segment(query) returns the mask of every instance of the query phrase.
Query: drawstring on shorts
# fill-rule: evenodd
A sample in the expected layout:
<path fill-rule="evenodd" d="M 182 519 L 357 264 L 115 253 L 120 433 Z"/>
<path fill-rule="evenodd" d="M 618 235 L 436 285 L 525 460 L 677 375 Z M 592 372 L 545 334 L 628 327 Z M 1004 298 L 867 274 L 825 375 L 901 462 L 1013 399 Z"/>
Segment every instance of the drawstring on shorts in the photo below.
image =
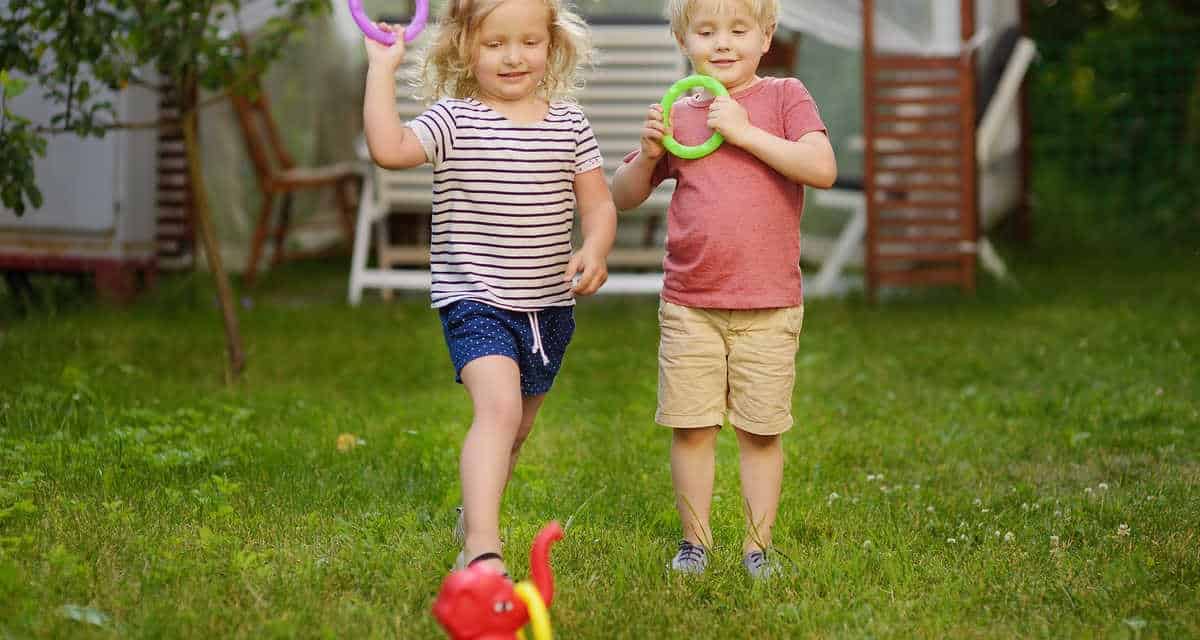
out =
<path fill-rule="evenodd" d="M 538 312 L 535 311 L 526 313 L 530 322 L 533 338 L 533 343 L 531 353 L 537 354 L 540 353 L 543 365 L 550 366 L 550 361 L 545 352 L 540 331 L 539 324 Z"/>

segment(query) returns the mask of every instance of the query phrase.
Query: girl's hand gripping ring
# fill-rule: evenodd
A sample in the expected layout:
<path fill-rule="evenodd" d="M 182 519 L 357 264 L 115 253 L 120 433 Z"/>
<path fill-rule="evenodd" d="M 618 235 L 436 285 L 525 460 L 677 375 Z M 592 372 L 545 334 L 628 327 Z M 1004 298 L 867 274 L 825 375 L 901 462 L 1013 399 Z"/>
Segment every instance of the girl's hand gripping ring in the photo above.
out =
<path fill-rule="evenodd" d="M 390 46 L 396 42 L 396 34 L 379 29 L 365 14 L 362 4 L 362 0 L 348 0 L 349 6 L 353 19 L 366 36 L 386 46 Z M 411 42 L 421 33 L 427 22 L 429 10 L 429 0 L 415 0 L 415 12 L 409 25 L 405 28 L 404 35 L 405 42 Z"/>

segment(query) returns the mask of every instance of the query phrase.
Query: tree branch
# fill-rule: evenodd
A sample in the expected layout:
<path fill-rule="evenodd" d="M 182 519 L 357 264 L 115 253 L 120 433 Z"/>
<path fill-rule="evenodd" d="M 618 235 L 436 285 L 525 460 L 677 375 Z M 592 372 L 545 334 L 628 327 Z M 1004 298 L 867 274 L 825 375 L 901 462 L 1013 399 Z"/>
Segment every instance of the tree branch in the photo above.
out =
<path fill-rule="evenodd" d="M 131 131 L 168 128 L 179 125 L 180 119 L 161 118 L 153 121 L 129 122 L 116 121 L 102 124 L 98 127 L 105 130 L 122 130 Z M 199 110 L 213 106 L 225 100 L 230 96 L 230 92 L 214 94 L 196 103 L 195 108 Z M 36 134 L 54 135 L 75 132 L 71 127 L 54 127 L 40 126 L 33 129 Z"/>

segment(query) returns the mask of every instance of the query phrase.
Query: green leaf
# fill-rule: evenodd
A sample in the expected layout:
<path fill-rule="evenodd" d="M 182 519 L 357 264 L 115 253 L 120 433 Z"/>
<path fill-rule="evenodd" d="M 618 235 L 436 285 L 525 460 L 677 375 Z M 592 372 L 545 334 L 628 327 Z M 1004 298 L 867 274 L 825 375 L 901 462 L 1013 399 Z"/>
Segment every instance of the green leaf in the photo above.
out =
<path fill-rule="evenodd" d="M 26 91 L 28 84 L 26 80 L 14 77 L 8 74 L 7 69 L 0 72 L 0 85 L 2 85 L 4 94 L 10 98 L 14 98 L 20 96 Z"/>

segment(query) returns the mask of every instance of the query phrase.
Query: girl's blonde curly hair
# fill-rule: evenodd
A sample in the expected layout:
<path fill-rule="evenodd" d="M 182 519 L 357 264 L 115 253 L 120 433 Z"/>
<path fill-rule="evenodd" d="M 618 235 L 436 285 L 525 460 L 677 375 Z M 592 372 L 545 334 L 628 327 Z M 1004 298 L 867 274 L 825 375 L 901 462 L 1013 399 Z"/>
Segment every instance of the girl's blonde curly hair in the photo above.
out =
<path fill-rule="evenodd" d="M 461 98 L 478 97 L 479 85 L 472 71 L 479 28 L 488 15 L 506 0 L 448 0 L 426 48 L 420 57 L 412 82 L 421 98 L 431 101 L 446 97 Z M 589 28 L 584 20 L 567 6 L 563 0 L 541 0 L 548 9 L 550 40 L 546 75 L 538 88 L 539 96 L 549 101 L 567 98 L 581 86 L 581 70 L 592 63 L 593 55 Z"/>

